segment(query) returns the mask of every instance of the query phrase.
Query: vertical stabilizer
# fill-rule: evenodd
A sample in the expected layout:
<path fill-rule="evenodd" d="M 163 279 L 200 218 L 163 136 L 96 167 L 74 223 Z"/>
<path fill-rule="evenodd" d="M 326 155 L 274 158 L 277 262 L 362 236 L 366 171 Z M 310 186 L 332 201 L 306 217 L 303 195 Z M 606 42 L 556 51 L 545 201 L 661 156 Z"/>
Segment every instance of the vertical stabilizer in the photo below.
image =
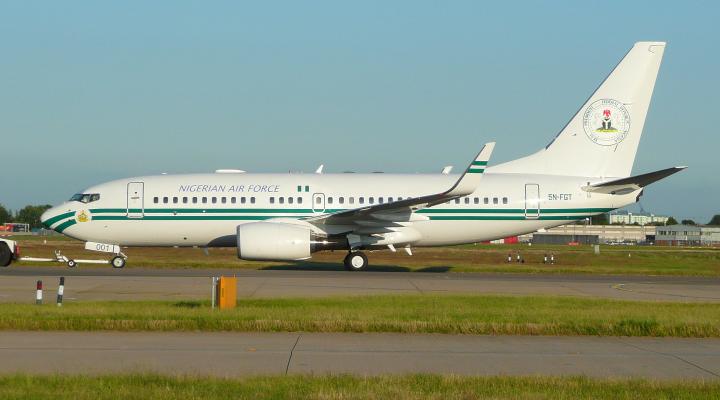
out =
<path fill-rule="evenodd" d="M 596 177 L 625 177 L 630 176 L 665 47 L 665 42 L 638 42 L 634 46 L 556 137 L 547 147 L 532 155 L 493 167 L 492 172 L 551 174 Z"/>

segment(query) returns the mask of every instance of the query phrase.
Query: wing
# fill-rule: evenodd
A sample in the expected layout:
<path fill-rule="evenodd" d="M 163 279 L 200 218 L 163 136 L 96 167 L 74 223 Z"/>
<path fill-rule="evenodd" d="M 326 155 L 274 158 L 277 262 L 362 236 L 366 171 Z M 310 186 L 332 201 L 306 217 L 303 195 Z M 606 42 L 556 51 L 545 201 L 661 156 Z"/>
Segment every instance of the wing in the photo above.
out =
<path fill-rule="evenodd" d="M 400 200 L 389 203 L 379 204 L 310 217 L 304 220 L 317 225 L 329 224 L 336 225 L 353 225 L 374 220 L 387 222 L 406 221 L 410 220 L 414 211 L 433 206 L 473 193 L 479 185 L 493 150 L 495 143 L 491 142 L 485 145 L 453 186 L 444 192 Z"/>

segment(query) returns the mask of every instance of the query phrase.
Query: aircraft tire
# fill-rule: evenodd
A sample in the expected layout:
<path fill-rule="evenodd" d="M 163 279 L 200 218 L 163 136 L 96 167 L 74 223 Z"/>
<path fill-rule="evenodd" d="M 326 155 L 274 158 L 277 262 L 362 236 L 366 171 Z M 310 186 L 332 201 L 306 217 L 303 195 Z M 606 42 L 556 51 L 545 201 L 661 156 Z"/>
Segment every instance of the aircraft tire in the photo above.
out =
<path fill-rule="evenodd" d="M 111 260 L 111 264 L 113 268 L 115 268 L 119 269 L 124 267 L 126 263 L 126 259 L 120 256 L 116 256 Z"/>
<path fill-rule="evenodd" d="M 70 268 L 74 268 L 78 265 L 77 264 L 74 260 L 68 260 L 67 262 L 67 266 Z"/>
<path fill-rule="evenodd" d="M 10 265 L 12 261 L 13 257 L 12 253 L 9 248 L 7 244 L 3 242 L 0 242 L 0 267 L 6 267 Z"/>
<path fill-rule="evenodd" d="M 344 262 L 345 268 L 349 271 L 360 271 L 366 269 L 368 263 L 368 259 L 366 255 L 361 252 L 357 251 L 355 252 L 351 252 L 345 257 Z"/>

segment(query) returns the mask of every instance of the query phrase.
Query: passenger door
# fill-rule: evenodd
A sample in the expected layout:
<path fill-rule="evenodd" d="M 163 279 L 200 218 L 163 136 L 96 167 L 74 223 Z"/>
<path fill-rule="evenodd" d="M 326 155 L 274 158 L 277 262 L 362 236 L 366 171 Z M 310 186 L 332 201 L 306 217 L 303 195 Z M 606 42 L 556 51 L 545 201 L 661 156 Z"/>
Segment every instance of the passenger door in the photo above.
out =
<path fill-rule="evenodd" d="M 539 184 L 525 184 L 525 215 L 526 219 L 538 219 L 540 215 L 540 191 Z"/>
<path fill-rule="evenodd" d="M 127 186 L 127 217 L 130 218 L 135 218 L 135 219 L 144 217 L 144 182 L 130 182 Z"/>

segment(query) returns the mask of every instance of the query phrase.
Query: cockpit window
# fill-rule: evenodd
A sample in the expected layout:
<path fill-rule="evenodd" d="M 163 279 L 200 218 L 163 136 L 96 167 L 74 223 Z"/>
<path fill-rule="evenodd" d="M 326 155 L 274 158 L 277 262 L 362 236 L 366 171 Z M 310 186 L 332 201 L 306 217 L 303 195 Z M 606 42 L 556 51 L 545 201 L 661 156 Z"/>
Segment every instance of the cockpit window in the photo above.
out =
<path fill-rule="evenodd" d="M 84 203 L 88 203 L 92 202 L 97 201 L 100 199 L 100 194 L 79 193 L 74 195 L 73 195 L 70 200 L 71 201 L 76 201 Z"/>

